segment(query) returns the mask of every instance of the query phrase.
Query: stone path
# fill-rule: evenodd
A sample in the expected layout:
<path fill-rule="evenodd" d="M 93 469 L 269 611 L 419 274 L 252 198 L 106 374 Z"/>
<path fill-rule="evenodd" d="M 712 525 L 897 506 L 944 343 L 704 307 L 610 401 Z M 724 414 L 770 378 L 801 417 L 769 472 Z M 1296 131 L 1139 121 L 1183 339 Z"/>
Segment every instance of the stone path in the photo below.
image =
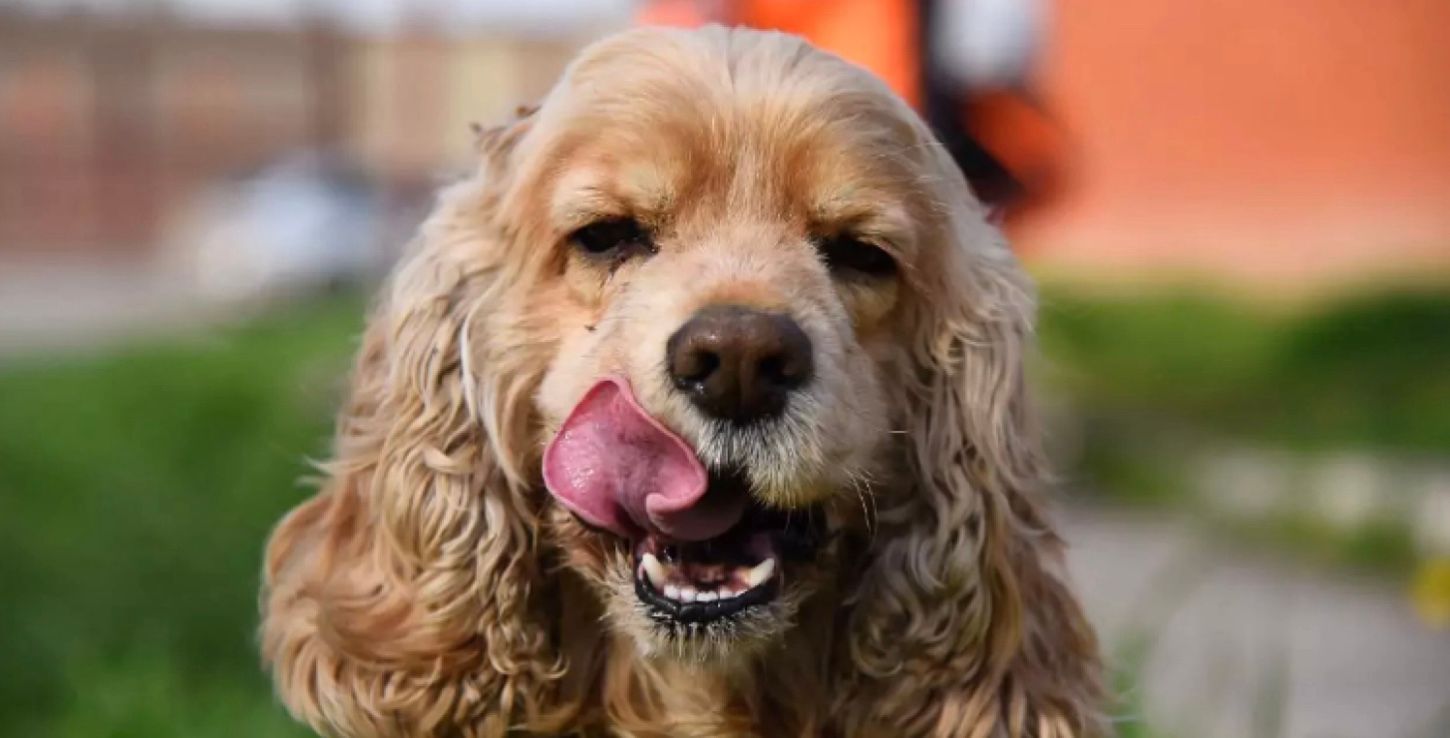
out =
<path fill-rule="evenodd" d="M 1070 507 L 1059 514 L 1070 546 L 1068 567 L 1110 654 L 1123 654 L 1134 639 L 1150 638 L 1135 690 L 1118 712 L 1141 710 L 1141 718 L 1163 738 L 1450 738 L 1450 631 L 1434 631 L 1417 620 L 1403 591 L 1381 582 L 1343 578 L 1237 550 L 1213 540 L 1185 521 Z"/>

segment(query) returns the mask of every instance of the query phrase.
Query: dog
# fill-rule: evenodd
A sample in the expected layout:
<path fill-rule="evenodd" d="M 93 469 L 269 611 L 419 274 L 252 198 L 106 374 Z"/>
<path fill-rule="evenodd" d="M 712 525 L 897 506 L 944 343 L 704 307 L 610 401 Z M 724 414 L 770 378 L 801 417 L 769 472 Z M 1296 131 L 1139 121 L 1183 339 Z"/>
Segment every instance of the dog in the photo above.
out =
<path fill-rule="evenodd" d="M 914 112 L 872 75 L 787 34 L 712 28 L 631 30 L 588 46 L 538 107 L 479 135 L 477 171 L 446 190 L 370 314 L 321 491 L 281 520 L 266 549 L 260 645 L 284 704 L 319 733 L 343 737 L 571 735 L 658 736 L 935 736 L 1064 738 L 1105 734 L 1096 639 L 1061 572 L 1061 546 L 1038 501 L 1046 479 L 1023 380 L 1034 302 L 1031 286 L 947 154 Z"/>

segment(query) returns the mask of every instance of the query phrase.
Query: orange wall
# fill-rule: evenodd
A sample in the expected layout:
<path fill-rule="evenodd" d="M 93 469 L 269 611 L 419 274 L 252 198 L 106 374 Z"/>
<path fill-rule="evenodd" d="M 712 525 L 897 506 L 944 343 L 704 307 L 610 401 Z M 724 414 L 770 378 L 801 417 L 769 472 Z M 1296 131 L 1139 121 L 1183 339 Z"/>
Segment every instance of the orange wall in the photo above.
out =
<path fill-rule="evenodd" d="M 1106 2 L 1058 1 L 1041 77 L 1049 104 L 1067 128 L 1073 151 L 1067 190 L 1058 202 L 1019 228 L 1015 238 L 1038 264 L 1075 273 L 1184 270 L 1272 281 L 1364 278 L 1381 271 L 1450 269 L 1450 3 L 1445 0 L 1116 0 Z"/>

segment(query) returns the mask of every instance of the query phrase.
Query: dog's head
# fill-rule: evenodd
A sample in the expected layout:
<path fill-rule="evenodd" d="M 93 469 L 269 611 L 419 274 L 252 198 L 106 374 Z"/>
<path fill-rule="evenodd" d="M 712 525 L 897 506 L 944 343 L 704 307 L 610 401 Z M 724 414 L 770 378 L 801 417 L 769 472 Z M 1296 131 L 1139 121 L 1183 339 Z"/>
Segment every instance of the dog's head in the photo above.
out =
<path fill-rule="evenodd" d="M 724 655 L 781 636 L 813 582 L 830 536 L 870 506 L 874 483 L 890 476 L 896 370 L 901 354 L 900 297 L 918 264 L 940 196 L 925 139 L 902 104 L 870 76 L 785 36 L 730 36 L 722 31 L 713 36 L 628 35 L 594 46 L 579 59 L 531 122 L 528 137 L 515 152 L 523 169 L 517 206 L 539 219 L 540 247 L 553 251 L 549 275 L 528 299 L 551 326 L 553 348 L 536 397 L 543 435 L 543 479 L 559 504 L 574 514 L 561 521 L 571 558 L 600 588 L 615 623 L 651 651 L 703 657 Z M 586 524 L 602 541 L 580 547 Z"/>
<path fill-rule="evenodd" d="M 371 725 L 379 710 L 345 713 L 336 694 L 319 695 L 316 673 L 357 690 L 379 690 L 439 724 L 467 719 L 442 703 L 467 695 L 477 715 L 537 714 L 563 687 L 559 563 L 574 571 L 616 635 L 645 657 L 733 666 L 840 621 L 841 714 L 924 724 L 937 718 L 922 698 L 941 690 L 1036 690 L 1074 716 L 1091 692 L 1091 640 L 1070 597 L 1048 570 L 1056 545 L 1031 499 L 1040 471 L 1024 411 L 1021 367 L 1032 299 L 1018 268 L 955 167 L 918 117 L 873 76 L 786 35 L 714 28 L 694 32 L 651 30 L 621 34 L 588 48 L 538 109 L 480 136 L 480 172 L 447 191 L 370 324 L 326 493 L 284 520 L 269 549 L 267 646 L 291 702 L 325 728 Z M 1023 597 L 1057 618 L 1049 629 L 1025 625 Z M 909 656 L 935 681 L 887 680 Z M 959 719 L 997 714 L 993 695 L 962 706 Z M 830 597 L 826 621 L 802 623 L 806 608 Z M 1083 655 L 1065 668 L 1057 650 Z M 1021 674 L 1048 674 L 1027 687 Z M 438 683 L 464 685 L 444 696 Z"/>

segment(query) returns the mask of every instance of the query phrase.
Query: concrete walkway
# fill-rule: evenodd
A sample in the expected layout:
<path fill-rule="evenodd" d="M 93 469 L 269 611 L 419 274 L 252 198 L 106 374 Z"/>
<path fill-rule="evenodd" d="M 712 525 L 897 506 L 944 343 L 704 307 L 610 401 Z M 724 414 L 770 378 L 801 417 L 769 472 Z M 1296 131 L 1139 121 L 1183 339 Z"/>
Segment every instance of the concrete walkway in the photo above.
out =
<path fill-rule="evenodd" d="M 1433 631 L 1417 620 L 1403 591 L 1380 582 L 1347 579 L 1230 549 L 1180 520 L 1073 508 L 1059 514 L 1070 547 L 1068 566 L 1104 641 L 1105 651 L 1124 667 L 1123 655 L 1136 639 L 1147 648 L 1134 693 L 1127 695 L 1117 714 L 1126 721 L 1140 718 L 1162 738 L 1450 738 L 1450 631 Z"/>

